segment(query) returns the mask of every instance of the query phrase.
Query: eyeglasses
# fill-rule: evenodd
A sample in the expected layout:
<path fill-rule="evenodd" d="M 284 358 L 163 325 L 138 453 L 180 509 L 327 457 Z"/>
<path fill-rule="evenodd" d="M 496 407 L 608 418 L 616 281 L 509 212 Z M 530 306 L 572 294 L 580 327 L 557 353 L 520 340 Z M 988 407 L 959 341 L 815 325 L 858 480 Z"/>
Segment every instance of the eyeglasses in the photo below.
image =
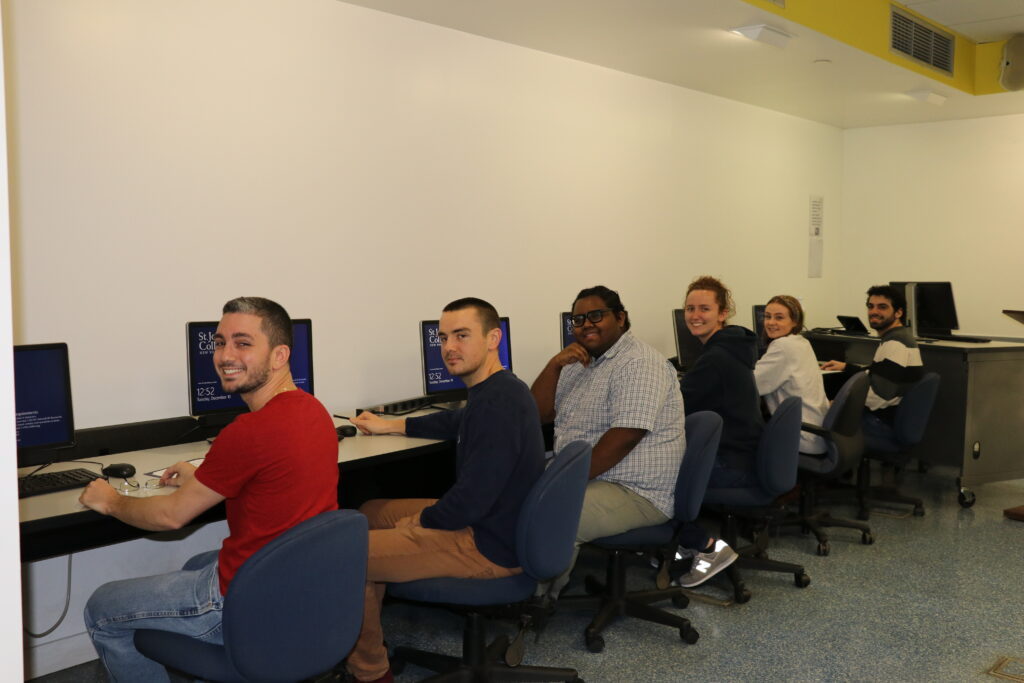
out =
<path fill-rule="evenodd" d="M 612 309 L 605 308 L 593 310 L 585 314 L 572 315 L 570 319 L 573 327 L 582 327 L 587 320 L 595 324 L 599 322 L 603 319 L 605 313 L 614 313 Z"/>

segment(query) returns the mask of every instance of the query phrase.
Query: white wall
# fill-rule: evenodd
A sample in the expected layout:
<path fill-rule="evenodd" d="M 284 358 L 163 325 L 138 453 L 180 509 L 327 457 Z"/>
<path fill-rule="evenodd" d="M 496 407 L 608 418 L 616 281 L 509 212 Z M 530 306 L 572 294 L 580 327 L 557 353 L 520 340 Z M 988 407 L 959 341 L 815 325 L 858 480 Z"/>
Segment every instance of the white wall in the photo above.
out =
<path fill-rule="evenodd" d="M 1024 197 L 1020 187 L 1024 171 L 1024 115 L 853 130 L 844 132 L 843 170 L 842 263 L 840 305 L 846 312 L 863 314 L 864 291 L 868 285 L 891 281 L 952 281 L 961 330 L 966 333 L 1024 337 L 1024 327 L 1001 313 L 1003 309 L 1024 309 Z"/>
<path fill-rule="evenodd" d="M 9 464 L 0 474 L 0 570 L 0 584 L 7 588 L 0 592 L 0 662 L 7 677 L 12 679 L 22 673 L 20 654 L 22 647 L 21 615 L 22 597 L 18 558 L 20 553 L 18 541 L 18 506 L 16 494 L 16 469 Z M 0 118 L 0 348 L 10 348 L 12 341 L 10 271 L 11 267 L 10 236 L 6 120 Z M 16 448 L 15 409 L 13 386 L 13 358 L 8 354 L 0 354 L 0 417 L 0 442 L 10 464 Z M 5 100 L 3 58 L 0 54 L 0 111 Z"/>
<path fill-rule="evenodd" d="M 679 306 L 686 283 L 701 272 L 718 274 L 735 289 L 742 324 L 749 324 L 749 306 L 781 291 L 803 296 L 813 315 L 832 311 L 838 241 L 828 246 L 825 280 L 806 279 L 807 197 L 824 194 L 830 218 L 839 218 L 841 132 L 832 128 L 601 68 L 328 0 L 49 1 L 10 0 L 8 44 L 14 179 L 15 334 L 17 342 L 67 341 L 71 348 L 76 415 L 82 427 L 186 414 L 183 327 L 187 320 L 217 318 L 222 301 L 242 293 L 275 297 L 294 315 L 313 317 L 317 392 L 335 410 L 420 393 L 416 320 L 436 317 L 442 305 L 461 295 L 483 296 L 512 318 L 515 368 L 529 382 L 556 348 L 557 317 L 581 287 L 603 283 L 620 290 L 640 336 L 671 352 L 670 308 Z"/>
<path fill-rule="evenodd" d="M 672 355 L 670 309 L 680 306 L 685 285 L 697 274 L 717 274 L 733 287 L 739 307 L 738 323 L 749 325 L 749 307 L 779 292 L 802 296 L 815 324 L 827 323 L 836 305 L 842 138 L 839 130 L 593 66 L 327 0 L 48 0 L 5 0 L 11 158 L 14 336 L 18 344 L 65 340 L 70 345 L 76 418 L 79 428 L 186 414 L 184 323 L 217 317 L 224 300 L 245 293 L 277 298 L 296 317 L 313 317 L 317 394 L 334 411 L 416 395 L 420 389 L 416 323 L 459 296 L 483 296 L 512 318 L 515 371 L 529 382 L 557 347 L 557 317 L 581 287 L 602 283 L 619 289 L 633 317 L 635 333 Z M 80 632 L 80 607 L 97 583 L 128 573 L 171 569 L 181 553 L 139 543 L 87 553 L 76 574 L 71 622 L 28 656 L 35 674 L 91 658 Z M 28 619 L 37 627 L 53 614 L 47 594 L 63 595 L 64 558 L 29 567 Z M 824 195 L 826 211 L 826 278 L 807 279 L 808 199 Z"/>

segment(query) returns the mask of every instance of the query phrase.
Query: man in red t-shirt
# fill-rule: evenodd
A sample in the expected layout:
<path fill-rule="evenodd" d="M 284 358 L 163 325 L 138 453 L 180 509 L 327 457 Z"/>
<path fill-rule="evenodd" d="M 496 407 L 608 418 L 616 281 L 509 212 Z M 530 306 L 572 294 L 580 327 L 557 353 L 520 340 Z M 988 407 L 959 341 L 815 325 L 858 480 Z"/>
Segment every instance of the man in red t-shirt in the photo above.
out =
<path fill-rule="evenodd" d="M 178 632 L 213 643 L 222 643 L 221 610 L 235 573 L 248 557 L 285 530 L 322 512 L 337 509 L 337 439 L 331 416 L 316 399 L 295 387 L 289 365 L 292 336 L 291 320 L 280 304 L 257 297 L 242 297 L 227 302 L 214 339 L 214 363 L 224 391 L 239 394 L 251 410 L 223 429 L 199 469 L 187 463 L 178 463 L 166 469 L 160 481 L 176 488 L 171 494 L 146 498 L 122 497 L 104 479 L 91 482 L 79 499 L 87 507 L 143 529 L 155 531 L 182 528 L 202 512 L 225 500 L 229 532 L 220 550 L 203 553 L 189 560 L 180 572 L 109 583 L 98 588 L 85 607 L 86 628 L 112 680 L 168 680 L 163 666 L 140 655 L 133 645 L 134 630 L 144 628 Z"/>

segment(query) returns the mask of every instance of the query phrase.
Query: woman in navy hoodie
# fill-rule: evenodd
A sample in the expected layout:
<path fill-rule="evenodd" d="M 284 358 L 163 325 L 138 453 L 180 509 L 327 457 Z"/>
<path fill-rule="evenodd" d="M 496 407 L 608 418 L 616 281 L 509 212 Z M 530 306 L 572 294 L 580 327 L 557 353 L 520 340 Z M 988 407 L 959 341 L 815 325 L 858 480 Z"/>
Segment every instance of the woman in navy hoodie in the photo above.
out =
<path fill-rule="evenodd" d="M 744 487 L 756 483 L 754 459 L 764 424 L 759 405 L 760 399 L 753 372 L 757 358 L 756 335 L 744 327 L 724 324 L 734 310 L 730 292 L 717 278 L 701 275 L 689 285 L 685 300 L 684 315 L 688 330 L 705 346 L 694 366 L 683 377 L 681 384 L 686 415 L 706 409 L 715 412 L 723 418 L 723 429 L 718 453 L 708 488 Z"/>

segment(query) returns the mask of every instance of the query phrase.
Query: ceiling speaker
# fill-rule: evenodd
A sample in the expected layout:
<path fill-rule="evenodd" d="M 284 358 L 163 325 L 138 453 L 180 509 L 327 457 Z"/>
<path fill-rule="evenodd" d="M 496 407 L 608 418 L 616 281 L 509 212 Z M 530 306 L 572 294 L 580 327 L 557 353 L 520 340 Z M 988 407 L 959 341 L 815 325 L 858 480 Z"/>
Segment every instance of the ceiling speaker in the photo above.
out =
<path fill-rule="evenodd" d="M 1004 47 L 1000 78 L 1000 85 L 1008 91 L 1016 91 L 1024 89 L 1024 34 L 1017 33 L 1008 39 Z"/>

